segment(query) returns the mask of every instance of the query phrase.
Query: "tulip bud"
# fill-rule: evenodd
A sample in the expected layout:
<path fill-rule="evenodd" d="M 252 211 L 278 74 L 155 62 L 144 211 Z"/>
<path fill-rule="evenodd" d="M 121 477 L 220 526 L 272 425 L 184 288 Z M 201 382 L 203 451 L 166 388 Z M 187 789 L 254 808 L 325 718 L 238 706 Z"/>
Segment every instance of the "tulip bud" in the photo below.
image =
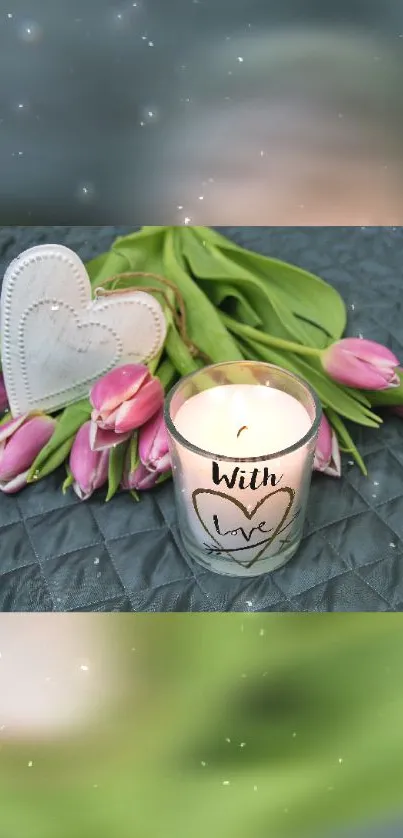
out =
<path fill-rule="evenodd" d="M 157 483 L 160 477 L 160 473 L 149 471 L 140 461 L 132 472 L 126 467 L 121 484 L 121 488 L 124 490 L 144 491 L 152 489 Z"/>
<path fill-rule="evenodd" d="M 71 473 L 74 479 L 73 488 L 80 500 L 87 500 L 93 493 L 97 489 L 102 487 L 106 482 L 108 477 L 109 455 L 109 450 L 97 451 L 92 451 L 90 443 L 91 424 L 88 420 L 79 430 L 76 435 L 70 454 L 70 459 L 69 464 Z"/>
<path fill-rule="evenodd" d="M 323 352 L 321 358 L 323 367 L 330 377 L 343 385 L 364 390 L 382 390 L 392 387 L 399 386 L 400 382 L 396 369 L 399 365 L 399 361 L 389 349 L 378 343 L 369 340 L 357 338 L 345 338 L 335 343 Z"/>
<path fill-rule="evenodd" d="M 325 415 L 323 413 L 319 430 L 314 460 L 314 470 L 324 473 L 330 476 L 337 477 L 341 477 L 341 460 L 338 442 L 336 435 Z"/>
<path fill-rule="evenodd" d="M 6 493 L 15 493 L 25 486 L 30 468 L 40 452 L 49 441 L 54 431 L 56 423 L 54 419 L 43 414 L 30 415 L 15 418 L 0 426 L 0 490 Z"/>
<path fill-rule="evenodd" d="M 141 462 L 150 472 L 156 472 L 160 475 L 165 473 L 171 469 L 171 460 L 169 450 L 168 436 L 163 414 L 163 409 L 161 409 L 139 430 L 139 454 Z"/>
<path fill-rule="evenodd" d="M 0 374 L 0 413 L 2 413 L 7 410 L 8 406 L 8 399 L 3 376 L 1 372 Z"/>
<path fill-rule="evenodd" d="M 90 400 L 93 407 L 92 420 L 101 430 L 112 431 L 118 434 L 124 434 L 132 431 L 140 427 L 152 417 L 163 405 L 164 393 L 162 385 L 158 378 L 153 377 L 146 366 L 138 364 L 128 364 L 114 369 L 108 373 L 93 386 L 90 395 Z"/>

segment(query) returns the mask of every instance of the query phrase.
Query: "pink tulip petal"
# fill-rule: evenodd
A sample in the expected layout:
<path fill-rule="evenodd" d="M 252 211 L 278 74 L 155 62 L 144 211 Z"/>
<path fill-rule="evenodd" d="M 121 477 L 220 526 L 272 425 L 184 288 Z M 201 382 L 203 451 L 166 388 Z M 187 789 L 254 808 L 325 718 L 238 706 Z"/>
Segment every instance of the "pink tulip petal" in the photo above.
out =
<path fill-rule="evenodd" d="M 82 489 L 80 485 L 77 481 L 73 481 L 72 487 L 74 491 L 77 496 L 81 501 L 85 501 L 89 499 L 93 493 L 91 490 L 86 491 Z"/>
<path fill-rule="evenodd" d="M 129 482 L 130 488 L 139 491 L 143 491 L 148 490 L 153 488 L 158 479 L 159 475 L 155 473 L 149 471 L 140 463 L 134 474 L 130 477 Z"/>
<path fill-rule="evenodd" d="M 130 438 L 131 433 L 129 431 L 125 434 L 118 434 L 114 431 L 101 429 L 92 421 L 91 425 L 89 438 L 92 451 L 96 452 L 108 450 L 125 441 Z"/>
<path fill-rule="evenodd" d="M 318 436 L 315 453 L 315 463 L 318 462 L 318 465 L 327 464 L 331 458 L 332 450 L 332 428 L 325 414 L 323 414 L 319 428 Z"/>
<path fill-rule="evenodd" d="M 7 442 L 2 453 L 0 463 L 0 481 L 7 481 L 28 470 L 41 450 L 48 442 L 53 434 L 55 426 L 55 420 L 47 416 L 43 415 L 41 416 L 35 416 L 19 425 Z"/>
<path fill-rule="evenodd" d="M 399 366 L 399 361 L 393 352 L 387 347 L 377 342 L 361 338 L 345 338 L 338 342 L 340 343 L 346 351 L 350 352 L 360 359 L 372 363 L 394 368 Z"/>
<path fill-rule="evenodd" d="M 331 476 L 336 477 L 341 477 L 341 459 L 338 441 L 335 433 L 325 415 L 323 415 L 320 426 L 314 460 L 313 469 Z"/>
<path fill-rule="evenodd" d="M 19 474 L 7 481 L 0 481 L 0 491 L 6 494 L 13 494 L 18 492 L 22 489 L 27 485 L 27 478 L 29 471 L 29 470 Z"/>
<path fill-rule="evenodd" d="M 90 400 L 95 410 L 102 414 L 109 413 L 119 407 L 122 403 L 131 399 L 151 376 L 149 370 L 145 365 L 137 364 L 127 364 L 114 369 L 101 378 L 91 389 Z"/>
<path fill-rule="evenodd" d="M 381 390 L 400 385 L 400 381 L 396 369 L 399 364 L 397 357 L 386 347 L 373 341 L 356 338 L 344 338 L 331 346 L 322 354 L 322 363 L 324 368 L 333 379 L 346 386 L 372 390 Z"/>
<path fill-rule="evenodd" d="M 327 466 L 323 471 L 326 474 L 330 476 L 340 478 L 342 473 L 341 464 L 341 458 L 339 446 L 335 432 L 333 430 L 332 437 L 332 451 L 330 460 Z"/>
<path fill-rule="evenodd" d="M 28 414 L 14 418 L 5 423 L 0 426 L 0 442 L 4 441 L 11 437 L 16 430 L 24 424 L 28 417 Z"/>
<path fill-rule="evenodd" d="M 93 451 L 90 445 L 91 429 L 92 429 L 91 422 L 86 422 L 79 430 L 76 435 L 70 455 L 70 469 L 74 479 L 73 489 L 81 500 L 85 500 L 92 495 L 94 491 L 102 486 L 106 482 L 108 475 L 109 452 L 107 450 L 99 451 Z"/>
<path fill-rule="evenodd" d="M 164 391 L 160 381 L 156 378 L 151 378 L 141 389 L 134 398 L 123 403 L 117 412 L 115 430 L 120 433 L 136 430 L 148 421 L 160 408 L 164 401 Z"/>
<path fill-rule="evenodd" d="M 162 472 L 168 470 L 171 464 L 169 450 L 169 445 L 168 436 L 163 414 L 163 407 L 140 429 L 139 440 L 139 455 L 142 462 L 149 470 Z"/>

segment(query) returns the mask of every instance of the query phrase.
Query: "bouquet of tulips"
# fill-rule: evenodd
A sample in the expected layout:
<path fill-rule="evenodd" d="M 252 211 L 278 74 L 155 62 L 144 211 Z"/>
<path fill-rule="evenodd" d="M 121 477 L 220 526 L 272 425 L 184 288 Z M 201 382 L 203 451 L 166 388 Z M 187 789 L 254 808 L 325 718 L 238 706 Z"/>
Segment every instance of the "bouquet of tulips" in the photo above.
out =
<path fill-rule="evenodd" d="M 96 383 L 86 399 L 68 407 L 55 417 L 38 414 L 11 419 L 7 413 L 0 425 L 0 490 L 10 493 L 44 477 L 65 463 L 67 471 L 64 490 L 72 486 L 80 499 L 85 500 L 106 483 L 108 501 L 120 490 L 129 491 L 136 497 L 171 476 L 167 437 L 163 416 L 164 394 L 179 378 L 208 364 L 246 359 L 268 361 L 305 378 L 317 392 L 324 410 L 313 468 L 332 476 L 341 476 L 341 451 L 350 452 L 365 475 L 367 470 L 349 429 L 352 423 L 377 430 L 383 422 L 378 410 L 388 408 L 403 415 L 403 379 L 398 358 L 387 348 L 370 340 L 345 336 L 347 310 L 339 293 L 323 280 L 295 266 L 244 249 L 212 229 L 200 227 L 145 227 L 131 235 L 117 239 L 111 249 L 86 265 L 94 290 L 102 286 L 109 294 L 136 287 L 155 294 L 163 306 L 168 327 L 164 350 L 148 366 L 131 364 L 113 370 Z M 6 395 L 0 376 L 0 409 L 7 410 Z"/>

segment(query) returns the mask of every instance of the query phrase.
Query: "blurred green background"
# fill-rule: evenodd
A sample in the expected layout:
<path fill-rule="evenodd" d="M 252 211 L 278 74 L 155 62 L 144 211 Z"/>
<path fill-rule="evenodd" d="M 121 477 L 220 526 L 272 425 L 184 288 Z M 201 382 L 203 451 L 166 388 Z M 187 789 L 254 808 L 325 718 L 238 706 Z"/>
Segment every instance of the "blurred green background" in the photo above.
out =
<path fill-rule="evenodd" d="M 9 838 L 111 838 L 158 838 L 162 837 L 279 838 L 333 834 L 334 830 L 399 816 L 403 770 L 403 621 L 399 615 L 228 614 L 50 615 L 0 615 L 0 835 Z"/>

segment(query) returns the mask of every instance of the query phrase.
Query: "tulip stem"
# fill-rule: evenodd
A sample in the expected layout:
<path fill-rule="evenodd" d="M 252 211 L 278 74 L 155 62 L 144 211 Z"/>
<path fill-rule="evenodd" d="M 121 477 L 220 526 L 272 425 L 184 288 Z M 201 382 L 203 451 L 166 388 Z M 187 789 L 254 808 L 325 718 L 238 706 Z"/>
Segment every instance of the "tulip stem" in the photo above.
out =
<path fill-rule="evenodd" d="M 230 332 L 236 335 L 267 346 L 284 350 L 301 355 L 320 357 L 323 350 L 313 347 L 306 347 L 301 344 L 292 342 L 287 340 L 275 337 L 245 324 L 240 324 L 231 317 L 221 312 L 221 319 Z"/>

